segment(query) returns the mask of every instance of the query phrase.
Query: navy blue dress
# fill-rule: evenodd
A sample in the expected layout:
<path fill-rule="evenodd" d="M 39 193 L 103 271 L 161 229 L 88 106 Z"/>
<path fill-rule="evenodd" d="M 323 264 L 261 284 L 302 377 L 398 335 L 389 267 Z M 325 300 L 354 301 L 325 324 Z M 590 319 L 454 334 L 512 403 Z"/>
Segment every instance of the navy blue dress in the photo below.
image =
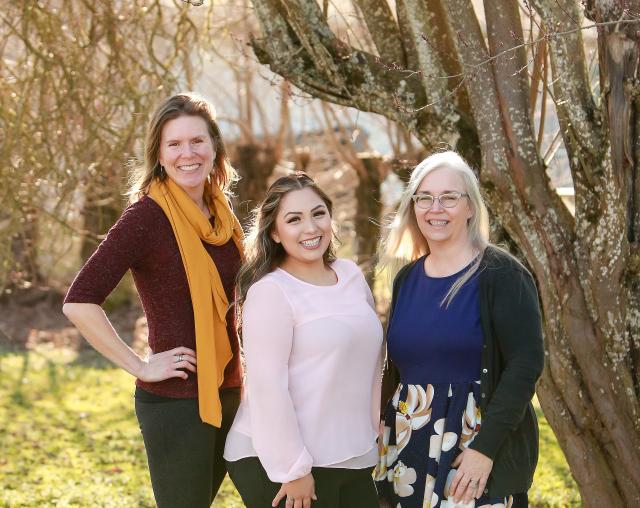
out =
<path fill-rule="evenodd" d="M 448 291 L 469 266 L 451 276 L 436 278 L 425 275 L 423 257 L 410 271 L 399 292 L 387 334 L 388 354 L 399 370 L 401 382 L 385 411 L 384 430 L 379 462 L 374 473 L 379 493 L 391 502 L 394 508 L 510 507 L 513 498 L 481 498 L 466 505 L 449 500 L 449 487 L 457 470 L 450 466 L 456 456 L 467 447 L 480 429 L 481 419 L 479 407 L 481 355 L 483 340 L 480 316 L 478 274 L 465 283 L 448 306 L 442 303 Z"/>

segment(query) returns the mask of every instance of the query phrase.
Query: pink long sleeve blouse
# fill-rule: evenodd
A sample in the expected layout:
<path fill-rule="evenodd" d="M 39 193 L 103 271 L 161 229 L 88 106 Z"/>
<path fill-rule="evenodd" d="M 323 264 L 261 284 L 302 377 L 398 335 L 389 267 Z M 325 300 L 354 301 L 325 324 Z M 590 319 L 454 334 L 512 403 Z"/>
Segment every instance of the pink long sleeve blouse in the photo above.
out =
<path fill-rule="evenodd" d="M 351 261 L 338 259 L 331 265 L 338 278 L 337 284 L 330 286 L 318 286 L 301 281 L 282 269 L 276 269 L 254 284 L 249 290 L 243 309 L 243 346 L 246 364 L 246 382 L 240 407 L 227 438 L 224 456 L 226 460 L 233 461 L 257 455 L 272 482 L 288 482 L 308 474 L 312 467 L 364 468 L 375 465 L 377 458 L 376 438 L 378 431 L 381 372 L 382 328 L 374 309 L 372 295 L 358 267 Z"/>

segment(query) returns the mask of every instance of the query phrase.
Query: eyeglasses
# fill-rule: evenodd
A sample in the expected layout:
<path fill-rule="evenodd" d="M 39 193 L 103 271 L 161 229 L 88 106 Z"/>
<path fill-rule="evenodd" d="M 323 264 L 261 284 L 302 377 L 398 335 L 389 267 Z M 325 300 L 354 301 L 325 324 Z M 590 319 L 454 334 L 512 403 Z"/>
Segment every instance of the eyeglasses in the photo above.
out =
<path fill-rule="evenodd" d="M 452 208 L 456 206 L 461 197 L 468 197 L 469 194 L 457 192 L 443 193 L 439 196 L 434 196 L 427 194 L 415 194 L 411 196 L 412 199 L 418 208 L 428 210 L 432 208 L 436 200 L 437 200 L 442 208 Z"/>

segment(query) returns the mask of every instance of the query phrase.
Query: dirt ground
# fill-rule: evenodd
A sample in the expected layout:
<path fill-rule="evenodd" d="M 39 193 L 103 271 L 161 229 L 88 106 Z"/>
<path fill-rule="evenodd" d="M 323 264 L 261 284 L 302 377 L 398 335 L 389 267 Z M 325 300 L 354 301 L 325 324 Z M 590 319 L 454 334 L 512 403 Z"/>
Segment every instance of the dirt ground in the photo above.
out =
<path fill-rule="evenodd" d="M 15 350 L 33 349 L 37 345 L 45 344 L 79 350 L 91 347 L 61 312 L 64 295 L 51 290 L 31 289 L 15 293 L 0 299 L 0 347 Z M 123 306 L 107 314 L 116 329 L 123 339 L 136 350 L 143 351 L 146 346 L 146 320 L 140 307 L 134 306 Z"/>

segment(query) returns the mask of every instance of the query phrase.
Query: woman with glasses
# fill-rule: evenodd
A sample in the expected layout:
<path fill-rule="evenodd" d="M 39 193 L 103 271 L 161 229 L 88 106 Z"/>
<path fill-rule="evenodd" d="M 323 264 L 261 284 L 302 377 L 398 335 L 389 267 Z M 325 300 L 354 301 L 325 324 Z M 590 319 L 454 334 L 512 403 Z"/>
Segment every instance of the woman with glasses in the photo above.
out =
<path fill-rule="evenodd" d="M 532 482 L 538 451 L 537 421 L 531 401 L 543 364 L 541 317 L 535 285 L 530 273 L 507 252 L 489 243 L 488 215 L 474 173 L 459 155 L 450 151 L 431 155 L 414 169 L 398 210 L 381 245 L 381 266 L 395 275 L 387 334 L 388 361 L 383 384 L 384 422 L 379 442 L 380 458 L 375 473 L 379 495 L 394 507 L 527 507 L 527 492 Z M 408 262 L 399 271 L 399 261 Z"/>

